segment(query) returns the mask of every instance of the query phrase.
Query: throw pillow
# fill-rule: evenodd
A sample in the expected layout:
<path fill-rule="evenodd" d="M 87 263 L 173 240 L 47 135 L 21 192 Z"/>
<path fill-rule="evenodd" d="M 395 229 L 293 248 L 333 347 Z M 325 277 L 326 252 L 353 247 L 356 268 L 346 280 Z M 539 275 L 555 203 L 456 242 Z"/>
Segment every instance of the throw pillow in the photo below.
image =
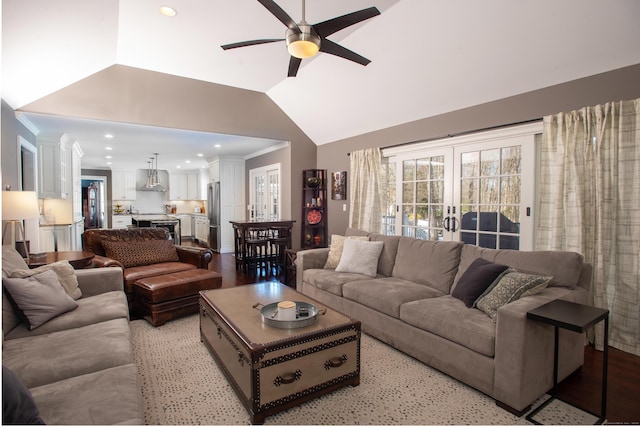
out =
<path fill-rule="evenodd" d="M 458 282 L 452 291 L 451 295 L 463 301 L 468 308 L 471 308 L 480 295 L 489 287 L 500 274 L 508 268 L 508 266 L 494 263 L 482 258 L 476 258 L 467 269 L 460 278 Z"/>
<path fill-rule="evenodd" d="M 352 239 L 346 239 L 344 242 L 344 247 L 341 259 L 335 270 L 338 272 L 344 272 L 357 273 L 373 277 L 376 277 L 378 260 L 382 251 L 384 243 L 381 241 L 364 241 Z"/>
<path fill-rule="evenodd" d="M 167 262 L 173 262 L 180 261 L 174 243 L 170 240 L 148 240 L 146 241 L 103 241 L 102 243 L 105 250 L 106 256 L 119 261 L 125 268 Z"/>
<path fill-rule="evenodd" d="M 333 234 L 331 238 L 330 248 L 328 256 L 324 266 L 325 269 L 334 269 L 338 266 L 343 252 L 345 239 L 354 239 L 363 241 L 367 241 L 370 239 L 366 236 L 351 236 L 347 237 L 339 235 Z"/>
<path fill-rule="evenodd" d="M 74 269 L 69 262 L 65 260 L 49 264 L 33 269 L 28 269 L 24 270 L 22 269 L 13 271 L 9 276 L 13 278 L 23 278 L 41 273 L 48 270 L 53 270 L 56 274 L 62 286 L 69 296 L 75 300 L 80 299 L 82 295 Z"/>
<path fill-rule="evenodd" d="M 3 278 L 3 285 L 16 305 L 22 312 L 28 321 L 30 330 L 34 329 L 55 317 L 78 307 L 78 305 L 65 291 L 60 283 L 56 274 L 53 270 L 48 270 L 38 274 L 23 278 Z"/>
<path fill-rule="evenodd" d="M 2 365 L 2 408 L 3 424 L 45 424 L 40 416 L 39 411 L 30 392 L 15 373 L 6 367 Z"/>
<path fill-rule="evenodd" d="M 496 322 L 498 308 L 526 296 L 535 294 L 546 288 L 553 277 L 547 276 L 532 275 L 519 272 L 511 272 L 503 276 L 493 289 L 493 290 L 483 297 L 477 302 L 477 308 L 484 312 L 491 318 L 493 322 Z"/>

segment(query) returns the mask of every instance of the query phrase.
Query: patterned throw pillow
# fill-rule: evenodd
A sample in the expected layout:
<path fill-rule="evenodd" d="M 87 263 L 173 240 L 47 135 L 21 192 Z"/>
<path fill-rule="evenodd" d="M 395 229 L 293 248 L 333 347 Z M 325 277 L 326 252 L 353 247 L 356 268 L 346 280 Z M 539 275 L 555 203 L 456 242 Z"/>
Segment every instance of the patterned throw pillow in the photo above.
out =
<path fill-rule="evenodd" d="M 487 294 L 477 301 L 476 307 L 487 314 L 495 324 L 497 317 L 497 312 L 498 308 L 523 297 L 535 294 L 543 290 L 549 283 L 552 278 L 551 276 L 544 276 L 532 275 L 519 272 L 510 272 L 503 276 L 494 288 Z"/>
<path fill-rule="evenodd" d="M 128 242 L 102 241 L 107 257 L 111 258 L 120 262 L 125 268 L 167 262 L 180 261 L 175 246 L 171 240 L 150 240 L 146 241 L 134 241 Z"/>

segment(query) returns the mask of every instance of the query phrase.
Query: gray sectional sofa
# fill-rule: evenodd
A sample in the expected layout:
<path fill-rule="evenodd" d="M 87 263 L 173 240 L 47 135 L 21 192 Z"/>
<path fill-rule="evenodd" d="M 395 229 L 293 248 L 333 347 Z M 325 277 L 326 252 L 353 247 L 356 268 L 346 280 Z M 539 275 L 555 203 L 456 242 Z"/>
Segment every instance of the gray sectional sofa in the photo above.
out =
<path fill-rule="evenodd" d="M 138 381 L 137 369 L 134 363 L 129 323 L 129 310 L 123 287 L 122 269 L 118 268 L 97 268 L 75 271 L 81 295 L 76 301 L 77 307 L 53 318 L 34 328 L 22 319 L 12 300 L 7 295 L 7 289 L 3 287 L 3 339 L 2 352 L 3 374 L 3 391 L 7 389 L 12 371 L 32 395 L 40 417 L 47 424 L 144 424 L 142 397 Z M 26 270 L 27 266 L 15 250 L 8 246 L 3 246 L 2 264 L 3 268 L 3 283 L 16 270 Z M 5 393 L 3 406 L 6 410 L 9 397 Z M 5 367 L 11 371 L 5 374 Z"/>
<path fill-rule="evenodd" d="M 527 312 L 554 299 L 587 303 L 591 277 L 591 265 L 584 263 L 581 254 L 570 252 L 491 250 L 455 242 L 436 242 L 396 236 L 388 236 L 348 229 L 345 236 L 367 237 L 371 241 L 382 242 L 382 249 L 373 268 L 373 276 L 345 271 L 344 263 L 370 262 L 363 250 L 345 260 L 348 239 L 344 241 L 345 249 L 339 264 L 326 265 L 330 249 L 314 249 L 297 252 L 297 290 L 335 309 L 361 321 L 363 331 L 494 398 L 497 404 L 513 413 L 521 415 L 540 397 L 552 387 L 554 328 L 526 318 Z M 526 295 L 493 310 L 494 317 L 452 295 L 460 280 L 473 283 L 475 268 L 464 275 L 478 257 L 510 268 L 491 283 L 497 284 L 507 272 L 521 272 L 553 277 L 531 295 Z M 585 336 L 561 329 L 559 349 L 559 379 L 564 378 L 583 364 Z"/>

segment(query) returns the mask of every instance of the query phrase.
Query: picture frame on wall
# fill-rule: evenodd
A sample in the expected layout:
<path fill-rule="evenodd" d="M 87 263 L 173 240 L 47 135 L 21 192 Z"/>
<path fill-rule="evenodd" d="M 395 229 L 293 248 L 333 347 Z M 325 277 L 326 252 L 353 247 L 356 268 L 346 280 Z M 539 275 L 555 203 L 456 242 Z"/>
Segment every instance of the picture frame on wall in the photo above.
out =
<path fill-rule="evenodd" d="M 331 198 L 334 200 L 346 200 L 347 192 L 346 194 L 347 186 L 347 171 L 342 171 L 340 172 L 332 172 Z"/>

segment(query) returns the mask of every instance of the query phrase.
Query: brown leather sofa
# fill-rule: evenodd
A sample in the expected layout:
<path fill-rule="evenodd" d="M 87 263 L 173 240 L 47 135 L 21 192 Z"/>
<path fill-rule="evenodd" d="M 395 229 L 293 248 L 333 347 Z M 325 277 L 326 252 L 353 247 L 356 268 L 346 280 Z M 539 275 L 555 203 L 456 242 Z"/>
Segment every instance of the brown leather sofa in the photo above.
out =
<path fill-rule="evenodd" d="M 207 248 L 179 246 L 174 245 L 167 230 L 163 228 L 132 228 L 128 229 L 89 229 L 82 234 L 83 248 L 95 254 L 93 261 L 93 267 L 119 267 L 123 269 L 124 287 L 132 316 L 136 316 L 135 283 L 139 280 L 147 278 L 173 274 L 198 268 L 206 270 L 213 257 L 213 252 Z"/>

